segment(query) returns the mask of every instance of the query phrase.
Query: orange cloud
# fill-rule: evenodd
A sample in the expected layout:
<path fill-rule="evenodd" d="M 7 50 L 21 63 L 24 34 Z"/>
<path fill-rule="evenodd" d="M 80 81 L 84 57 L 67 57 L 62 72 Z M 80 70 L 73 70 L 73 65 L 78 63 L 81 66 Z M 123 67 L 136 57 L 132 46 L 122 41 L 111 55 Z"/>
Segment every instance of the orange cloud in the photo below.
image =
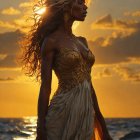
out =
<path fill-rule="evenodd" d="M 110 14 L 108 14 L 106 15 L 102 17 L 101 17 L 91 24 L 91 28 L 93 29 L 97 29 L 110 30 L 122 30 L 131 32 L 136 30 L 140 28 L 140 23 L 139 21 L 131 20 L 127 20 L 115 19 L 114 20 Z"/>
<path fill-rule="evenodd" d="M 124 36 L 123 33 L 119 32 L 121 33 L 112 34 L 108 37 L 104 38 L 105 37 L 100 37 L 93 41 L 89 40 L 88 43 L 91 50 L 94 53 L 95 57 L 95 63 L 98 64 L 113 64 L 117 63 L 128 62 L 132 61 L 132 58 L 139 59 L 140 57 L 140 37 L 140 32 L 138 29 L 137 31 L 131 34 L 127 35 Z M 136 61 L 135 62 L 136 64 Z"/>
<path fill-rule="evenodd" d="M 3 21 L 0 20 L 0 27 L 8 29 L 12 29 L 17 30 L 18 29 L 23 32 L 26 33 L 30 30 L 32 24 L 33 24 L 32 20 L 27 20 L 26 16 L 23 16 L 17 19 L 15 19 L 12 21 L 11 22 Z"/>
<path fill-rule="evenodd" d="M 93 79 L 99 79 L 104 77 L 108 77 L 112 76 L 112 74 L 109 68 L 104 68 L 104 64 L 102 67 L 103 67 L 101 71 L 98 70 L 98 72 L 95 72 L 93 77 L 95 78 Z M 94 70 L 96 71 L 95 68 Z"/>
<path fill-rule="evenodd" d="M 0 20 L 0 27 L 5 28 L 15 29 L 17 27 L 15 25 L 9 22 L 3 21 Z"/>
<path fill-rule="evenodd" d="M 1 14 L 8 15 L 17 15 L 21 14 L 21 11 L 18 10 L 12 7 L 8 7 L 10 8 L 4 9 L 1 11 Z"/>
<path fill-rule="evenodd" d="M 31 7 L 33 4 L 33 2 L 22 2 L 24 3 L 20 3 L 19 6 L 20 8 L 24 8 Z"/>
<path fill-rule="evenodd" d="M 32 21 L 34 20 L 31 20 L 31 17 L 29 21 L 28 18 L 32 16 L 32 11 L 33 13 L 32 9 L 33 11 L 32 7 L 34 3 L 35 2 L 24 2 L 19 4 L 19 8 L 21 8 L 21 11 L 18 10 L 12 7 L 5 9 L 4 8 L 1 12 L 2 14 L 13 15 L 18 15 L 20 14 L 21 16 L 12 20 L 13 21 L 4 21 L 0 20 L 0 27 L 7 29 L 10 29 L 10 32 L 12 28 L 12 32 L 14 28 L 16 30 L 18 29 L 23 32 L 26 33 L 29 31 L 33 22 Z"/>
<path fill-rule="evenodd" d="M 139 17 L 140 17 L 140 11 L 135 11 L 133 12 L 125 12 L 124 15 L 126 16 Z"/>
<path fill-rule="evenodd" d="M 127 66 L 123 66 L 119 65 L 114 68 L 114 69 L 120 76 L 122 80 L 128 80 L 134 82 L 140 82 L 140 68 L 135 69 L 133 65 L 133 67 Z"/>
<path fill-rule="evenodd" d="M 33 24 L 31 20 L 29 20 L 27 21 L 25 17 L 21 17 L 21 18 L 13 20 L 13 24 L 15 25 L 16 29 L 18 29 L 23 32 L 26 33 L 30 30 L 32 24 Z"/>
<path fill-rule="evenodd" d="M 8 81 L 15 80 L 13 78 L 9 77 L 5 78 L 0 78 L 0 81 L 5 82 L 3 81 Z"/>
<path fill-rule="evenodd" d="M 0 54 L 0 60 L 6 59 L 4 58 L 8 55 L 6 54 Z"/>

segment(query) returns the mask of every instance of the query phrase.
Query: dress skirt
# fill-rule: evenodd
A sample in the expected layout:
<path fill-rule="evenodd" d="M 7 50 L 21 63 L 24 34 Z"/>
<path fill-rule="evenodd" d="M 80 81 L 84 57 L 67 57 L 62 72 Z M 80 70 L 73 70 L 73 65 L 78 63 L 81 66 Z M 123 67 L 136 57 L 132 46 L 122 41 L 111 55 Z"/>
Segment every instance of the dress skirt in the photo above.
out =
<path fill-rule="evenodd" d="M 47 140 L 99 140 L 95 134 L 95 112 L 93 106 L 93 102 L 91 96 L 91 83 L 89 82 L 86 79 L 74 87 L 67 91 L 63 90 L 57 90 L 50 102 L 48 109 L 48 112 L 45 119 L 46 119 L 46 134 Z"/>

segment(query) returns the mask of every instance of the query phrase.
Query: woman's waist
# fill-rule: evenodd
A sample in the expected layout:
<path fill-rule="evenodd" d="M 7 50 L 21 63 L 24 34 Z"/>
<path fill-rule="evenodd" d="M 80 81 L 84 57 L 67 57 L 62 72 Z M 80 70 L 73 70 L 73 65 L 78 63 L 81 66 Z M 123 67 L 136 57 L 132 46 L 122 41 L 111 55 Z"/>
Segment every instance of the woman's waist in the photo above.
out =
<path fill-rule="evenodd" d="M 76 78 L 73 77 L 65 79 L 58 79 L 58 86 L 57 91 L 68 91 L 72 89 L 73 88 L 74 88 L 85 81 L 85 80 L 89 82 L 90 84 L 91 80 L 91 76 L 90 75 L 86 76 L 78 77 L 79 78 L 75 77 Z"/>

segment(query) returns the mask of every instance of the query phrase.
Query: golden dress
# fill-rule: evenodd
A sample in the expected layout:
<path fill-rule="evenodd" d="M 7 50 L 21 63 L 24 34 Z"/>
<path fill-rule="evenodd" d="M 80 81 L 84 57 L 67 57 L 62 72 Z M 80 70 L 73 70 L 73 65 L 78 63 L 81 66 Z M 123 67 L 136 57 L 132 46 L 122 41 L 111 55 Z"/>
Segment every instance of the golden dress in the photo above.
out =
<path fill-rule="evenodd" d="M 80 53 L 80 52 L 77 48 L 69 47 L 62 47 L 59 51 L 55 56 L 53 66 L 54 71 L 58 79 L 58 87 L 53 96 L 48 107 L 48 112 L 45 119 L 46 119 L 46 134 L 47 140 L 100 140 L 100 139 L 99 135 L 95 136 L 95 130 L 97 129 L 98 134 L 99 134 L 99 130 L 97 122 L 95 118 L 95 111 L 93 107 L 93 103 L 91 95 L 91 68 L 95 62 L 95 58 L 91 50 L 85 50 L 85 52 Z"/>

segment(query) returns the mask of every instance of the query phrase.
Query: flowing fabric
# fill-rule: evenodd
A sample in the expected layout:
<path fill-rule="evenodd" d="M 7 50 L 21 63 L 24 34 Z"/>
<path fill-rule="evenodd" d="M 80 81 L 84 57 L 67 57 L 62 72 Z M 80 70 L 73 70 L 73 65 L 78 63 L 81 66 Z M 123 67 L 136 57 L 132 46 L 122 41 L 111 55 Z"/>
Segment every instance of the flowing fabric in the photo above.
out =
<path fill-rule="evenodd" d="M 103 135 L 103 134 L 100 123 L 95 115 L 94 124 L 95 124 L 94 127 L 95 140 L 103 140 L 103 137 L 102 139 Z"/>
<path fill-rule="evenodd" d="M 93 130 L 94 126 L 94 116 L 95 114 L 92 103 L 90 85 L 87 81 L 88 80 L 84 80 L 83 83 L 80 84 L 68 92 L 61 91 L 60 93 L 57 93 L 51 101 L 50 104 L 47 117 L 46 116 L 47 135 L 48 140 L 91 140 L 94 136 Z"/>
<path fill-rule="evenodd" d="M 96 113 L 93 106 L 93 103 L 91 95 L 92 91 L 91 90 L 91 68 L 94 63 L 95 59 L 95 58 L 91 51 L 90 50 L 86 51 L 81 54 L 77 49 L 73 48 L 62 47 L 55 57 L 53 67 L 55 73 L 58 78 L 59 83 L 58 84 L 58 88 L 55 93 L 51 100 L 48 108 L 48 112 L 45 119 L 46 119 L 46 134 L 47 140 L 101 140 L 102 132 L 100 124 L 97 118 L 96 117 Z"/>

